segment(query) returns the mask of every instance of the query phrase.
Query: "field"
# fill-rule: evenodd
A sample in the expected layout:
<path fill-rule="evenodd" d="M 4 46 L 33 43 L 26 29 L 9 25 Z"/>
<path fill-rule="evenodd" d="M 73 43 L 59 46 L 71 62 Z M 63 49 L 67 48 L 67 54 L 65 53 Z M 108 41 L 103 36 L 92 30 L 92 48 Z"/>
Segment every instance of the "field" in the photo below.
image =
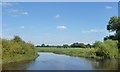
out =
<path fill-rule="evenodd" d="M 64 54 L 72 56 L 84 57 L 91 58 L 98 58 L 100 57 L 96 57 L 96 53 L 94 52 L 96 52 L 95 48 L 63 48 L 49 47 L 38 47 L 36 48 L 38 52 L 52 52 L 58 54 Z"/>

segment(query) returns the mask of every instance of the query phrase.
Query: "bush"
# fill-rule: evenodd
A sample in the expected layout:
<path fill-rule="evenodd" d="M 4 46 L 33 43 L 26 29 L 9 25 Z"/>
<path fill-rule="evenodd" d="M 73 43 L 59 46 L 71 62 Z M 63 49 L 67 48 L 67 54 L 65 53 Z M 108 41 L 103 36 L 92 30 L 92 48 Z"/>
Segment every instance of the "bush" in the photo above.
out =
<path fill-rule="evenodd" d="M 31 58 L 31 59 L 37 56 L 37 55 L 34 45 L 30 43 L 28 43 L 22 40 L 19 36 L 15 36 L 12 40 L 2 39 L 2 49 L 3 55 L 2 53 L 3 63 L 6 62 L 10 61 L 13 62 L 19 59 L 13 59 L 15 58 L 18 57 L 16 58 L 22 59 L 24 56 L 26 59 L 29 58 L 27 59 Z"/>
<path fill-rule="evenodd" d="M 117 44 L 118 46 L 118 41 L 111 40 L 107 40 L 105 41 L 98 44 L 100 45 L 96 45 L 97 51 L 96 50 L 96 55 L 99 56 L 106 58 L 114 58 L 118 57 L 118 48 Z M 97 44 L 99 43 L 94 43 Z"/>

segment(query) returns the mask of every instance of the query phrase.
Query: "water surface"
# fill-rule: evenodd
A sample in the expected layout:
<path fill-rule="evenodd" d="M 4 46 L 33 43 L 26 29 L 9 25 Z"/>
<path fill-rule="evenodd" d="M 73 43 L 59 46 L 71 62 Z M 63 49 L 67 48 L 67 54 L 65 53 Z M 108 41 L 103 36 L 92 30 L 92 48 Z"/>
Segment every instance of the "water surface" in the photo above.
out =
<path fill-rule="evenodd" d="M 98 69 L 102 70 L 100 69 L 104 70 L 102 69 L 107 70 L 117 70 L 118 68 L 118 61 L 114 59 L 115 60 L 95 60 L 95 59 L 93 60 L 80 57 L 77 57 L 69 56 L 61 54 L 57 54 L 45 52 L 39 52 L 41 53 L 37 53 L 41 55 L 37 58 L 36 59 L 35 61 L 27 61 L 15 63 L 4 64 L 3 66 L 3 70 L 94 70 Z"/>

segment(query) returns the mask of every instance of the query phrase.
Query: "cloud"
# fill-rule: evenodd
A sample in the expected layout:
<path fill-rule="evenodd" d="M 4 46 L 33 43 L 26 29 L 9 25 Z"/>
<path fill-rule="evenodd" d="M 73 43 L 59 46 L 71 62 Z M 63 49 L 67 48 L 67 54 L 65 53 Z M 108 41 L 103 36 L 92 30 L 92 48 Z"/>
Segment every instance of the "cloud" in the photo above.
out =
<path fill-rule="evenodd" d="M 66 29 L 66 26 L 60 25 L 62 26 L 58 26 L 55 28 L 63 30 Z"/>
<path fill-rule="evenodd" d="M 61 17 L 58 13 L 55 17 L 56 18 L 60 18 Z"/>
<path fill-rule="evenodd" d="M 12 4 L 11 3 L 3 2 L 5 3 L 0 3 L 0 6 L 6 7 L 7 6 L 12 6 Z"/>
<path fill-rule="evenodd" d="M 114 7 L 110 6 L 106 6 L 105 8 L 108 9 L 112 9 Z"/>
<path fill-rule="evenodd" d="M 12 9 L 8 12 L 14 15 L 27 15 L 30 14 L 26 11 L 21 11 L 16 9 Z"/>
<path fill-rule="evenodd" d="M 24 29 L 26 27 L 24 26 L 20 26 L 21 29 Z"/>
<path fill-rule="evenodd" d="M 21 14 L 26 15 L 30 14 L 27 12 L 21 12 Z"/>
<path fill-rule="evenodd" d="M 91 30 L 82 31 L 82 33 L 95 33 L 100 32 L 104 32 L 106 30 L 100 29 L 89 29 Z"/>

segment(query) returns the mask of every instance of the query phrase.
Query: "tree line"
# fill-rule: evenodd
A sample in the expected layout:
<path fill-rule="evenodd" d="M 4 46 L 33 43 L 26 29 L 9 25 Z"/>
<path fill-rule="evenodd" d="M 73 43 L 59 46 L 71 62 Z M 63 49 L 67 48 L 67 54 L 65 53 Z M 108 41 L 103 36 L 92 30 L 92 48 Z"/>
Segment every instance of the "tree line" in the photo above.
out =
<path fill-rule="evenodd" d="M 46 45 L 44 44 L 38 45 L 35 47 L 51 47 L 64 48 L 90 48 L 94 46 L 90 44 L 79 43 L 77 42 L 75 43 L 74 43 L 70 45 L 66 44 L 54 46 L 55 45 Z"/>

